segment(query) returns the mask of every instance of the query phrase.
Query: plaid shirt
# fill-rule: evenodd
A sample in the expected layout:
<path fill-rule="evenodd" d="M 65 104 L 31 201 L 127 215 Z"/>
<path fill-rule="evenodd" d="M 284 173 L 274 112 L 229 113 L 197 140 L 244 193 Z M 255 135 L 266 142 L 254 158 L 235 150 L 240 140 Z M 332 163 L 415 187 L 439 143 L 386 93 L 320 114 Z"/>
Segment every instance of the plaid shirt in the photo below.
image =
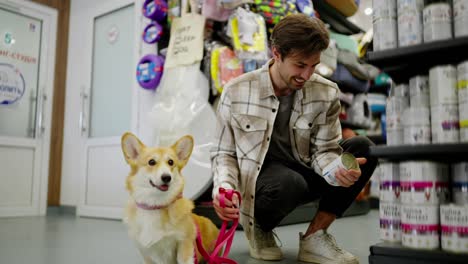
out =
<path fill-rule="evenodd" d="M 239 190 L 242 196 L 241 215 L 240 221 L 249 239 L 253 238 L 255 186 L 263 162 L 268 149 L 280 100 L 276 98 L 270 77 L 269 70 L 270 61 L 260 69 L 245 74 L 233 80 L 226 84 L 219 103 L 217 117 L 218 123 L 214 147 L 211 150 L 212 170 L 214 182 L 213 196 L 217 192 L 219 187 L 229 188 Z M 338 117 L 341 108 L 338 96 L 339 91 L 336 84 L 314 73 L 301 90 L 296 92 L 289 125 L 292 153 L 297 160 L 306 166 L 311 167 L 321 176 L 322 169 L 340 155 L 342 150 L 338 143 L 341 138 L 341 128 Z"/>

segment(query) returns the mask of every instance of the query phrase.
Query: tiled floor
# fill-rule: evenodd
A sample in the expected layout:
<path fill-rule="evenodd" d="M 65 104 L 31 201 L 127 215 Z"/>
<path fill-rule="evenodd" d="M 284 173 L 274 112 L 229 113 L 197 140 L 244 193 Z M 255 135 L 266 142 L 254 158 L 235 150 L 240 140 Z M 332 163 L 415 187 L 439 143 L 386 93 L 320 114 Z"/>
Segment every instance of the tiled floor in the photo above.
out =
<path fill-rule="evenodd" d="M 24 264 L 28 263 L 41 264 L 92 264 L 142 263 L 140 258 L 132 242 L 128 239 L 125 227 L 121 221 L 84 218 L 60 214 L 51 214 L 45 217 L 0 218 L 0 264 Z M 369 246 L 378 242 L 379 215 L 377 210 L 373 210 L 367 215 L 342 218 L 337 220 L 328 232 L 334 234 L 339 244 L 346 249 L 359 257 L 361 263 L 368 263 Z M 296 258 L 298 246 L 298 233 L 305 230 L 308 224 L 299 224 L 295 225 L 283 226 L 276 230 L 282 242 L 282 248 L 286 258 L 282 261 L 273 263 L 297 263 Z M 237 231 L 230 257 L 240 264 L 272 263 L 259 261 L 249 258 L 247 242 L 242 232 Z"/>

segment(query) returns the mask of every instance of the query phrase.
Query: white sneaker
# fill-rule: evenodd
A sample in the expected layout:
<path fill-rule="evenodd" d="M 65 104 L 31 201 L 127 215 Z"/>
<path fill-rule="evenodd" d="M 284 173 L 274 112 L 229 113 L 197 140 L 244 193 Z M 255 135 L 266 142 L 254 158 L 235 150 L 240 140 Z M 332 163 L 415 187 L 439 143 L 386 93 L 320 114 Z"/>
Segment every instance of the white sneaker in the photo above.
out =
<path fill-rule="evenodd" d="M 353 264 L 358 264 L 359 262 L 355 256 L 348 252 L 338 247 L 335 238 L 330 234 L 323 230 L 320 230 L 305 238 L 302 238 L 303 234 L 299 232 L 299 249 L 298 260 L 303 262 L 320 263 Z"/>
<path fill-rule="evenodd" d="M 273 235 L 273 231 L 265 232 L 256 226 L 254 229 L 254 237 L 253 241 L 249 241 L 250 256 L 255 259 L 275 261 L 283 259 L 283 255 L 281 250 L 276 243 L 275 239 Z"/>

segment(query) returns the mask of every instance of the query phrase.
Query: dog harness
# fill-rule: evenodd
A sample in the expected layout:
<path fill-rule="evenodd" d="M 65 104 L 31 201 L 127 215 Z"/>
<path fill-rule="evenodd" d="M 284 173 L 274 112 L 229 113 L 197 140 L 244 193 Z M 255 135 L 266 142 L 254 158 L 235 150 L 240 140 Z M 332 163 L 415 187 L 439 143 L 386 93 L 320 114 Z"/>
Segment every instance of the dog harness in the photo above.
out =
<path fill-rule="evenodd" d="M 227 258 L 230 250 L 236 229 L 238 225 L 238 219 L 235 219 L 230 229 L 227 229 L 228 221 L 223 221 L 218 237 L 216 241 L 214 249 L 211 254 L 211 255 L 207 253 L 203 246 L 200 231 L 198 225 L 196 225 L 197 231 L 196 245 L 200 253 L 207 262 L 209 264 L 238 264 L 233 260 Z M 225 199 L 232 201 L 233 194 L 237 194 L 239 201 L 239 207 L 241 202 L 241 197 L 240 192 L 229 189 L 219 188 L 219 201 L 221 207 L 225 207 Z M 196 251 L 194 255 L 195 259 L 195 263 L 198 263 Z"/>

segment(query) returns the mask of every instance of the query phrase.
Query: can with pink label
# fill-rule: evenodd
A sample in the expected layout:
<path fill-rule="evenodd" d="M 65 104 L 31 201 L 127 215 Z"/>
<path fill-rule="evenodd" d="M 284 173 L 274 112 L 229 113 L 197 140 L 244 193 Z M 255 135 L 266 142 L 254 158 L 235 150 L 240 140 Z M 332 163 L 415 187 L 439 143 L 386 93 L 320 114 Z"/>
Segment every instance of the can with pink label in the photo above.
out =
<path fill-rule="evenodd" d="M 408 247 L 422 249 L 438 249 L 440 244 L 439 241 L 439 205 L 401 205 L 401 216 L 402 238 L 402 245 Z"/>
<path fill-rule="evenodd" d="M 399 203 L 385 202 L 381 202 L 379 206 L 380 224 L 380 239 L 391 242 L 401 242 L 401 211 L 400 213 L 401 208 Z"/>
<path fill-rule="evenodd" d="M 400 178 L 401 202 L 402 204 L 421 205 L 437 205 L 443 203 L 449 202 L 450 198 L 450 194 L 448 178 L 449 178 L 447 165 L 428 161 L 409 161 L 409 162 L 400 162 Z"/>
<path fill-rule="evenodd" d="M 400 178 L 399 163 L 394 163 L 384 162 L 379 165 L 381 170 L 380 185 L 380 202 L 400 202 Z"/>
<path fill-rule="evenodd" d="M 463 206 L 459 205 L 449 204 L 451 205 L 441 205 L 440 210 L 441 234 L 441 246 L 443 250 L 459 253 L 468 253 L 468 205 Z"/>

